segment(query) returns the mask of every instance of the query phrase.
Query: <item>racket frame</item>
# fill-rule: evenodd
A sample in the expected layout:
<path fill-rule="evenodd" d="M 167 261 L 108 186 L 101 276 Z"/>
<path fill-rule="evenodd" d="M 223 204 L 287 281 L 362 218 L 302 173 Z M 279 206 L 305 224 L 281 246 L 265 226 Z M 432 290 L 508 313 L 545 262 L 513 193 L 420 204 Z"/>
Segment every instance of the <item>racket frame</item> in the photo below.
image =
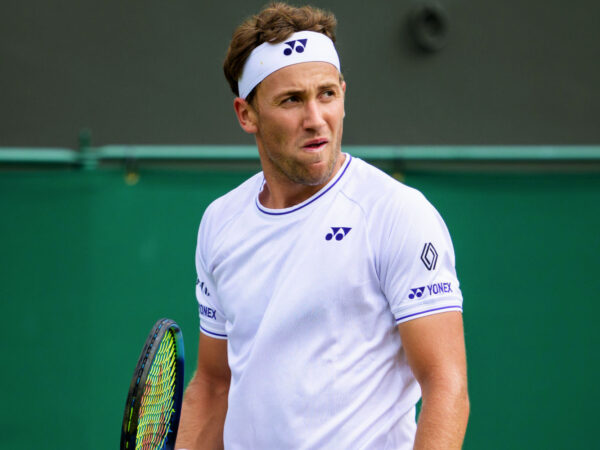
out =
<path fill-rule="evenodd" d="M 169 425 L 165 442 L 162 449 L 169 450 L 174 448 L 180 418 L 184 379 L 184 352 L 183 335 L 179 326 L 175 321 L 167 318 L 162 318 L 155 323 L 146 340 L 136 366 L 130 385 L 125 407 L 122 426 L 120 450 L 134 450 L 136 446 L 136 439 L 139 415 L 141 404 L 141 399 L 149 373 L 163 338 L 169 333 L 173 333 L 176 350 L 176 357 L 175 382 L 173 411 Z"/>

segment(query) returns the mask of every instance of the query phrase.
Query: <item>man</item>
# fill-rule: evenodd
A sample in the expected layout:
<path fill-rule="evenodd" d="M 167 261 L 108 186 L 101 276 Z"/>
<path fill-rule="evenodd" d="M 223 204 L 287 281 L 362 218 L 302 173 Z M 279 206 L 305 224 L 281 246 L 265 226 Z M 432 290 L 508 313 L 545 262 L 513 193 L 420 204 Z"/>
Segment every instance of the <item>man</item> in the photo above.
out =
<path fill-rule="evenodd" d="M 452 243 L 441 217 L 419 192 L 405 186 L 370 165 L 341 151 L 346 86 L 334 44 L 335 17 L 318 9 L 274 4 L 240 26 L 234 35 L 223 67 L 235 95 L 234 110 L 243 130 L 255 136 L 263 171 L 207 207 L 200 226 L 196 259 L 198 275 L 197 292 L 201 327 L 197 370 L 186 392 L 176 448 L 293 449 L 460 449 L 469 416 L 462 320 L 462 299 L 455 273 Z M 423 400 L 418 426 L 415 422 L 415 405 L 421 396 Z"/>

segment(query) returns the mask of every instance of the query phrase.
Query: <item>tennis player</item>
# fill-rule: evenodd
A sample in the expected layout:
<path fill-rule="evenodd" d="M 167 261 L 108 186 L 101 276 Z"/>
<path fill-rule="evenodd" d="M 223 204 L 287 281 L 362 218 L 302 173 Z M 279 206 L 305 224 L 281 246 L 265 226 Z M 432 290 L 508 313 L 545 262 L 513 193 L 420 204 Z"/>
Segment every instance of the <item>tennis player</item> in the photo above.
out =
<path fill-rule="evenodd" d="M 208 206 L 200 225 L 196 258 L 200 332 L 198 368 L 185 394 L 177 448 L 200 449 L 456 449 L 462 446 L 469 410 L 462 318 L 462 297 L 455 271 L 455 257 L 450 237 L 442 218 L 421 193 L 402 184 L 367 163 L 341 150 L 346 88 L 334 42 L 335 17 L 316 8 L 273 4 L 242 24 L 233 35 L 223 69 L 235 95 L 233 106 L 241 128 L 255 137 L 263 171 Z M 422 407 L 417 425 L 414 406 L 422 396 Z M 377 89 L 377 74 L 373 74 L 373 89 Z"/>

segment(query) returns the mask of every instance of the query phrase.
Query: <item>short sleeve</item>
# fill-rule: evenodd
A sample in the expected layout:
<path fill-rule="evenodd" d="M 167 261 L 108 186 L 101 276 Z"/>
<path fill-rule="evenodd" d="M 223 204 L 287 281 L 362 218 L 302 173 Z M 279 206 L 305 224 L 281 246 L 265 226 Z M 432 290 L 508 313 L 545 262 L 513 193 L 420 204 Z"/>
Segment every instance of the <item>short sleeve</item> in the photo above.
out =
<path fill-rule="evenodd" d="M 449 311 L 462 311 L 462 297 L 456 272 L 454 250 L 448 230 L 441 216 L 422 194 L 410 189 L 408 198 L 398 203 L 396 208 L 388 208 L 386 216 L 387 221 L 380 243 L 380 274 L 381 286 L 397 323 L 399 323 L 433 314 Z"/>
<path fill-rule="evenodd" d="M 213 277 L 211 273 L 206 268 L 204 252 L 206 252 L 206 245 L 205 229 L 201 223 L 198 239 L 198 244 L 196 252 L 196 269 L 197 273 L 196 288 L 196 296 L 199 310 L 200 326 L 200 331 L 211 337 L 221 339 L 227 339 L 227 335 L 225 329 L 226 320 L 221 307 Z"/>

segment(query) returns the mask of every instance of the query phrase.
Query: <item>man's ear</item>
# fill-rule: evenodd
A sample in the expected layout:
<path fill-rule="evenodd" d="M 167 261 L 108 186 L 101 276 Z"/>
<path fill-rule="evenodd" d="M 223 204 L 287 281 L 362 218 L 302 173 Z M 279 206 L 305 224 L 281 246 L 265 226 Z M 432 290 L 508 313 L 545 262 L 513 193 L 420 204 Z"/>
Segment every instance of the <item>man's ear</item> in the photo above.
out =
<path fill-rule="evenodd" d="M 344 81 L 342 81 L 341 86 L 344 95 L 344 99 L 345 101 L 346 86 L 346 82 Z M 344 112 L 343 117 L 345 117 L 345 109 L 344 107 Z"/>
<path fill-rule="evenodd" d="M 258 130 L 257 123 L 257 117 L 256 110 L 245 100 L 239 97 L 236 97 L 233 104 L 236 115 L 240 125 L 242 129 L 246 132 L 250 134 L 256 134 Z"/>

